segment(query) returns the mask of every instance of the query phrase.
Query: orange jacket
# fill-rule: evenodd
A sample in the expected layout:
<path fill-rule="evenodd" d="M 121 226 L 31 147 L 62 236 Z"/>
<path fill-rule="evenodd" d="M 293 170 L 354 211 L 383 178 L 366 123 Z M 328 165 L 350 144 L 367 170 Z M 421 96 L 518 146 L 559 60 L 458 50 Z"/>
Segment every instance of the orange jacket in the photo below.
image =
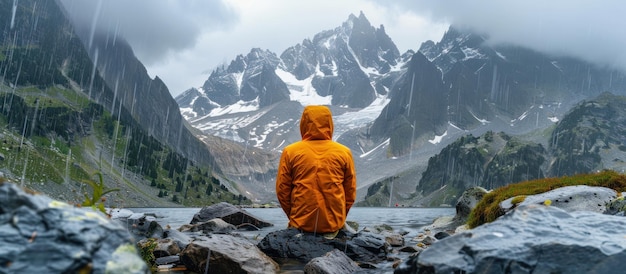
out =
<path fill-rule="evenodd" d="M 277 197 L 284 211 L 289 219 L 289 226 L 297 228 L 307 232 L 327 233 L 336 231 L 343 227 L 348 213 L 356 198 L 356 178 L 353 160 L 351 152 L 347 147 L 332 140 L 333 128 L 332 114 L 327 106 L 306 106 L 303 112 L 300 123 L 300 128 L 302 140 L 284 148 L 280 161 L 276 182 Z"/>

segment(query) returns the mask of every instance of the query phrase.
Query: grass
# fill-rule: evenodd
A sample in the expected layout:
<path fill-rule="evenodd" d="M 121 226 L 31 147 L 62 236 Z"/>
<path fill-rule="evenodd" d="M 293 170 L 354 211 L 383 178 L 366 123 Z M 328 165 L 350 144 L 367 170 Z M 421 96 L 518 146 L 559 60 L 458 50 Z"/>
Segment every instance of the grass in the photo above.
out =
<path fill-rule="evenodd" d="M 609 170 L 604 170 L 598 173 L 569 176 L 557 178 L 545 178 L 508 185 L 494 190 L 486 194 L 480 202 L 476 206 L 470 215 L 467 223 L 470 229 L 493 221 L 504 214 L 499 205 L 503 201 L 512 197 L 520 197 L 514 199 L 518 203 L 522 201 L 526 195 L 531 195 L 543 193 L 561 187 L 578 185 L 599 186 L 610 188 L 620 193 L 626 191 L 626 175 Z"/>
<path fill-rule="evenodd" d="M 104 206 L 105 199 L 104 195 L 112 192 L 119 191 L 117 188 L 113 189 L 107 189 L 104 184 L 102 173 L 98 172 L 91 177 L 97 176 L 98 180 L 99 181 L 91 180 L 92 179 L 80 181 L 83 183 L 89 185 L 92 189 L 92 194 L 90 195 L 85 193 L 85 200 L 82 204 L 82 206 L 89 206 L 96 210 L 100 210 L 103 214 L 107 214 Z"/>
<path fill-rule="evenodd" d="M 39 103 L 39 108 L 45 108 L 68 107 L 75 111 L 81 111 L 89 106 L 89 99 L 84 95 L 78 93 L 72 90 L 58 87 L 49 87 L 43 90 L 35 86 L 21 87 L 15 92 L 23 98 L 27 105 L 34 108 L 38 99 Z"/>

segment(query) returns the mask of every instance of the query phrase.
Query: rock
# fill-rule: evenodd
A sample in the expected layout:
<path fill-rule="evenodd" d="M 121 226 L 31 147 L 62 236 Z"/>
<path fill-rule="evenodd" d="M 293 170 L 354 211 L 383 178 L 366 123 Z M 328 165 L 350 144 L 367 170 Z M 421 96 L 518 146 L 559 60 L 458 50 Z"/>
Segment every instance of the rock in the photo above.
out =
<path fill-rule="evenodd" d="M 386 258 L 387 250 L 388 246 L 382 236 L 367 232 L 363 232 L 353 235 L 348 235 L 341 231 L 335 238 L 330 240 L 326 239 L 321 235 L 312 233 L 303 233 L 296 229 L 284 229 L 267 234 L 258 244 L 258 247 L 269 256 L 275 258 L 290 258 L 305 263 L 316 257 L 320 257 L 334 249 L 340 250 L 353 260 L 359 262 L 380 262 Z"/>
<path fill-rule="evenodd" d="M 140 240 L 148 238 L 160 238 L 163 231 L 163 229 L 157 221 L 155 216 L 151 214 L 139 213 L 135 213 L 127 209 L 108 209 L 107 213 L 111 216 L 111 220 L 114 220 L 126 227 L 129 232 L 136 240 Z"/>
<path fill-rule="evenodd" d="M 118 208 L 107 208 L 106 211 L 108 215 L 109 215 L 111 220 L 119 220 L 125 222 L 128 218 L 134 214 L 134 212 L 128 209 Z"/>
<path fill-rule="evenodd" d="M 224 234 L 213 234 L 200 240 L 192 241 L 181 253 L 181 262 L 190 270 L 199 273 L 204 273 L 207 268 L 207 258 L 209 258 L 208 267 L 209 273 L 278 273 L 279 269 L 278 264 L 262 252 L 251 242 L 245 238 Z"/>
<path fill-rule="evenodd" d="M 359 226 L 358 222 L 346 220 L 344 227 L 346 229 L 350 229 L 358 232 Z"/>
<path fill-rule="evenodd" d="M 577 211 L 584 210 L 602 213 L 606 210 L 606 205 L 611 201 L 617 197 L 617 193 L 612 189 L 604 187 L 592 187 L 584 185 L 577 185 L 558 188 L 541 194 L 526 196 L 522 202 L 516 206 L 545 204 L 563 209 L 567 211 Z M 511 201 L 516 197 L 512 197 L 500 203 L 501 209 L 505 212 L 509 211 L 515 207 Z"/>
<path fill-rule="evenodd" d="M 398 250 L 401 252 L 413 253 L 420 252 L 425 249 L 417 246 L 405 246 L 401 248 Z"/>
<path fill-rule="evenodd" d="M 358 233 L 351 239 L 347 242 L 352 242 L 356 245 L 364 248 L 375 254 L 387 253 L 389 246 L 383 235 L 365 231 L 362 231 Z"/>
<path fill-rule="evenodd" d="M 106 268 L 102 273 L 150 273 L 150 272 L 145 262 L 139 257 L 137 253 L 137 249 L 131 244 L 123 244 L 118 247 L 113 253 L 110 260 L 106 264 Z M 97 273 L 102 272 L 95 269 L 90 273 Z M 63 271 L 62 273 L 68 273 Z"/>
<path fill-rule="evenodd" d="M 568 212 L 563 209 L 551 206 L 528 205 L 520 207 L 492 222 L 441 240 L 419 254 L 418 257 L 401 266 L 395 273 L 613 273 L 618 269 L 622 269 L 626 256 L 626 218 L 587 211 Z"/>
<path fill-rule="evenodd" d="M 325 254 L 324 256 L 315 258 L 310 261 L 305 265 L 304 269 L 304 273 L 309 274 L 322 274 L 345 273 L 352 273 L 360 270 L 360 267 L 344 253 L 334 248 L 333 250 Z"/>
<path fill-rule="evenodd" d="M 413 240 L 417 242 L 418 246 L 424 247 L 425 246 L 429 246 L 433 244 L 439 240 L 431 235 L 421 234 L 416 237 Z"/>
<path fill-rule="evenodd" d="M 404 236 L 400 234 L 392 231 L 385 230 L 380 233 L 380 235 L 384 237 L 385 240 L 390 246 L 395 247 L 403 246 L 405 242 Z"/>
<path fill-rule="evenodd" d="M 476 186 L 465 190 L 459 199 L 456 204 L 456 214 L 453 216 L 443 216 L 438 218 L 430 225 L 424 227 L 423 229 L 432 233 L 444 232 L 453 233 L 459 226 L 463 226 L 466 222 L 471 212 L 482 198 L 488 191 L 481 187 Z"/>
<path fill-rule="evenodd" d="M 435 239 L 440 240 L 449 236 L 450 236 L 450 234 L 446 232 L 442 232 L 444 231 L 441 232 L 437 232 L 434 236 Z"/>
<path fill-rule="evenodd" d="M 606 205 L 606 209 L 603 213 L 605 214 L 623 216 L 626 211 L 626 198 L 625 200 L 622 192 L 622 195 L 611 201 Z"/>
<path fill-rule="evenodd" d="M 178 246 L 181 250 L 185 248 L 187 245 L 193 241 L 192 237 L 184 233 L 178 231 L 174 229 L 167 229 L 162 232 L 161 238 L 165 238 L 172 239 Z"/>
<path fill-rule="evenodd" d="M 195 232 L 200 231 L 204 233 L 227 233 L 237 229 L 235 226 L 219 218 L 215 218 L 207 221 L 189 225 L 184 225 L 179 228 L 179 231 L 184 232 Z"/>
<path fill-rule="evenodd" d="M 177 263 L 180 261 L 180 257 L 177 255 L 173 255 L 169 256 L 156 258 L 155 263 L 158 265 L 165 265 L 170 264 Z"/>
<path fill-rule="evenodd" d="M 77 208 L 42 195 L 30 194 L 11 183 L 0 183 L 0 273 L 81 273 L 120 273 L 120 269 L 127 273 L 149 273 L 148 267 L 139 256 L 132 239 L 125 227 L 109 219 L 103 214 L 90 208 Z"/>
<path fill-rule="evenodd" d="M 269 227 L 274 225 L 270 223 L 253 216 L 246 211 L 228 203 L 224 202 L 220 202 L 220 203 L 205 207 L 202 208 L 199 212 L 195 214 L 190 223 L 193 224 L 204 222 L 217 218 L 219 218 L 235 226 L 235 227 L 244 226 L 248 227 L 253 226 L 257 228 Z"/>
<path fill-rule="evenodd" d="M 455 220 L 460 222 L 465 223 L 471 212 L 476 206 L 488 191 L 481 187 L 478 186 L 466 189 L 458 200 L 455 207 L 456 211 Z"/>
<path fill-rule="evenodd" d="M 156 241 L 157 245 L 153 252 L 156 258 L 164 257 L 178 254 L 182 251 L 178 245 L 175 240 L 171 239 L 157 239 Z"/>

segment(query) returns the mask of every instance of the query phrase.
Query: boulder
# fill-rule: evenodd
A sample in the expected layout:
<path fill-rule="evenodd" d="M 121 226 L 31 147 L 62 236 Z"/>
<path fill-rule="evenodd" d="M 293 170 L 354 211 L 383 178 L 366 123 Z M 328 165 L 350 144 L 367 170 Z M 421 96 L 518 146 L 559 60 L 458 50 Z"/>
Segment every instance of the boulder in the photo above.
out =
<path fill-rule="evenodd" d="M 438 218 L 430 225 L 424 227 L 423 230 L 435 234 L 439 232 L 455 233 L 458 228 L 466 223 L 470 213 L 475 208 L 478 203 L 489 191 L 479 186 L 466 189 L 456 203 L 456 214 L 453 216 L 443 216 Z"/>
<path fill-rule="evenodd" d="M 186 268 L 197 273 L 204 273 L 208 269 L 208 273 L 278 273 L 279 269 L 278 264 L 262 252 L 251 242 L 244 238 L 226 234 L 214 234 L 192 242 L 181 252 L 180 259 Z M 207 267 L 207 258 L 209 258 L 208 263 Z"/>
<path fill-rule="evenodd" d="M 268 234 L 258 243 L 258 247 L 269 256 L 275 258 L 290 258 L 305 263 L 316 257 L 320 257 L 334 249 L 340 250 L 353 260 L 359 262 L 379 262 L 385 260 L 388 249 L 388 245 L 384 237 L 378 234 L 363 231 L 353 235 L 347 234 L 342 229 L 334 239 L 326 239 L 320 234 L 300 232 L 299 230 L 291 228 L 272 232 Z"/>
<path fill-rule="evenodd" d="M 139 213 L 135 213 L 127 209 L 108 209 L 107 213 L 111 216 L 111 220 L 114 220 L 125 226 L 130 233 L 136 240 L 140 240 L 148 238 L 160 238 L 160 236 L 163 232 L 163 229 L 157 221 L 155 216 L 151 214 Z"/>
<path fill-rule="evenodd" d="M 178 254 L 182 251 L 178 245 L 175 240 L 167 238 L 168 239 L 157 239 L 156 241 L 157 245 L 154 250 L 153 252 L 155 256 L 155 258 L 165 257 Z"/>
<path fill-rule="evenodd" d="M 554 207 L 558 207 L 567 211 L 578 211 L 582 210 L 591 211 L 602 213 L 606 211 L 606 205 L 617 197 L 617 193 L 612 189 L 604 187 L 594 187 L 583 185 L 577 185 L 558 188 L 541 194 L 527 196 L 516 206 L 521 206 L 535 204 L 547 204 Z M 512 202 L 515 197 L 512 197 L 500 203 L 500 206 L 504 212 L 511 211 L 515 206 Z"/>
<path fill-rule="evenodd" d="M 122 273 L 149 273 L 148 267 L 138 254 L 131 236 L 124 226 L 110 220 L 103 214 L 90 208 L 78 208 L 42 195 L 34 195 L 21 189 L 13 184 L 0 182 L 0 273 Z"/>
<path fill-rule="evenodd" d="M 177 230 L 169 228 L 164 230 L 161 236 L 161 238 L 165 238 L 173 240 L 178 246 L 181 250 L 185 248 L 187 245 L 193 241 L 193 238 L 190 236 Z"/>
<path fill-rule="evenodd" d="M 466 222 L 471 212 L 476 206 L 488 191 L 481 187 L 477 186 L 465 190 L 461 196 L 458 200 L 455 207 L 456 209 L 455 221 L 459 222 L 464 223 Z"/>
<path fill-rule="evenodd" d="M 618 269 L 622 269 L 626 256 L 626 218 L 587 211 L 579 211 L 569 212 L 557 207 L 539 205 L 521 206 L 493 222 L 440 240 L 397 269 L 394 273 L 398 274 L 407 273 L 614 273 Z"/>
<path fill-rule="evenodd" d="M 304 274 L 322 274 L 345 273 L 353 273 L 359 271 L 361 268 L 344 253 L 336 249 L 332 250 L 321 257 L 314 258 L 305 265 L 304 270 Z"/>
<path fill-rule="evenodd" d="M 235 226 L 219 218 L 215 218 L 204 222 L 199 222 L 194 224 L 184 225 L 179 228 L 179 231 L 184 232 L 196 232 L 200 231 L 204 233 L 227 233 L 237 229 Z"/>
<path fill-rule="evenodd" d="M 385 240 L 390 246 L 395 247 L 404 246 L 405 242 L 404 236 L 400 234 L 393 231 L 391 231 L 385 230 L 380 233 L 384 238 Z"/>
<path fill-rule="evenodd" d="M 205 207 L 204 207 L 197 213 L 193 217 L 190 224 L 194 224 L 208 221 L 216 218 L 220 218 L 226 222 L 231 224 L 238 228 L 241 227 L 248 229 L 252 227 L 259 229 L 265 227 L 273 226 L 273 224 L 260 219 L 252 215 L 246 211 L 228 203 L 224 202 L 220 202 L 220 203 Z"/>

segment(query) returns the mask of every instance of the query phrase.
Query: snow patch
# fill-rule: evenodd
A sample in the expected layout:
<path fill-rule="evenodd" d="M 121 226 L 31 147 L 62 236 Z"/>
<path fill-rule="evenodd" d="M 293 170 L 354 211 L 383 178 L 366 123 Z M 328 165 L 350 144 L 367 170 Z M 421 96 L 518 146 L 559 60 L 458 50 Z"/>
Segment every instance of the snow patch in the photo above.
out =
<path fill-rule="evenodd" d="M 508 60 L 507 59 L 504 55 L 497 51 L 494 52 L 502 59 L 504 60 Z"/>
<path fill-rule="evenodd" d="M 431 140 L 427 140 L 432 144 L 436 144 L 440 143 L 447 134 L 449 132 L 445 131 L 442 135 L 438 136 L 436 136 Z"/>
<path fill-rule="evenodd" d="M 377 97 L 369 106 L 358 111 L 351 112 L 347 112 L 337 116 L 333 117 L 334 127 L 334 136 L 340 136 L 344 133 L 350 130 L 364 126 L 374 121 L 380 114 L 385 106 L 389 103 L 390 99 L 385 96 L 377 95 Z"/>
<path fill-rule="evenodd" d="M 362 158 L 366 157 L 378 149 L 389 144 L 390 140 L 389 138 L 377 146 L 373 149 L 360 155 L 359 157 Z"/>
<path fill-rule="evenodd" d="M 240 100 L 234 104 L 223 107 L 216 108 L 211 111 L 207 116 L 211 117 L 215 117 L 227 114 L 246 112 L 255 111 L 259 109 L 259 99 L 258 97 L 251 101 L 246 101 Z"/>
<path fill-rule="evenodd" d="M 276 69 L 276 73 L 278 77 L 284 81 L 287 85 L 290 91 L 290 100 L 299 102 L 302 106 L 311 105 L 331 105 L 332 96 L 320 96 L 312 85 L 312 80 L 314 76 L 301 80 L 296 79 L 294 75 L 288 72 L 281 69 Z"/>
<path fill-rule="evenodd" d="M 461 49 L 465 56 L 466 57 L 462 60 L 477 59 L 484 59 L 485 57 L 485 55 L 480 52 L 479 49 L 472 48 L 466 47 L 461 48 Z"/>
<path fill-rule="evenodd" d="M 481 122 L 482 125 L 486 125 L 487 124 L 491 122 L 485 119 L 481 119 L 476 116 L 472 111 L 469 111 L 469 112 L 477 121 Z"/>

